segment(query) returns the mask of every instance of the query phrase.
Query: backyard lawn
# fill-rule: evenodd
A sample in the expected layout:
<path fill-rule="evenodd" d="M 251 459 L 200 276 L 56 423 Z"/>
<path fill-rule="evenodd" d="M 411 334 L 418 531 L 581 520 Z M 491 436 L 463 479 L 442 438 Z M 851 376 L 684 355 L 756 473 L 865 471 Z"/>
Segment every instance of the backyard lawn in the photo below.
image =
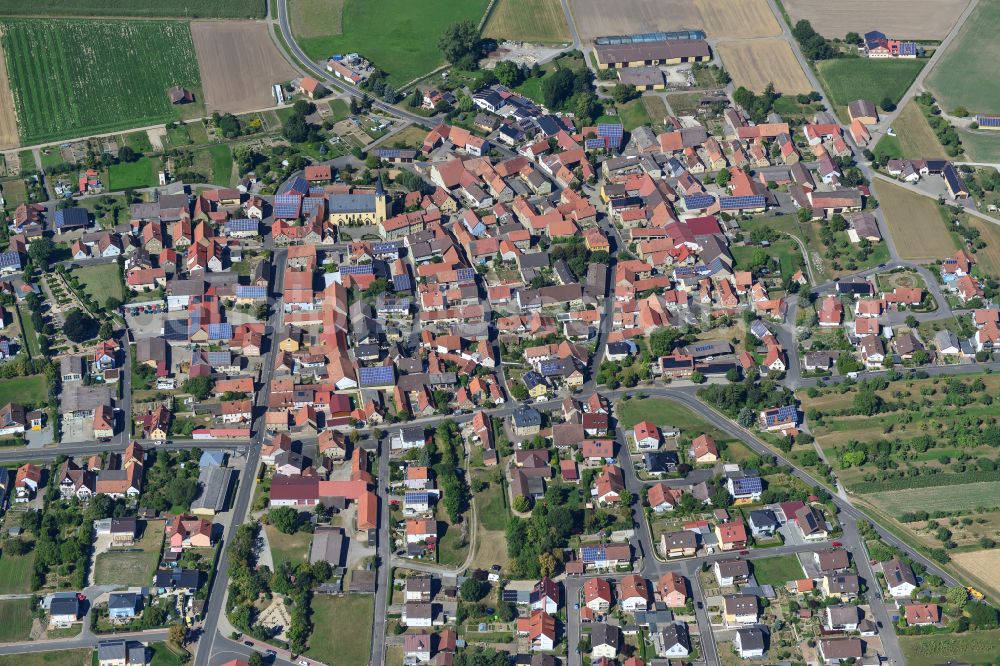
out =
<path fill-rule="evenodd" d="M 310 645 L 305 654 L 312 658 L 325 663 L 341 666 L 365 666 L 369 661 L 371 646 L 371 628 L 373 621 L 374 604 L 371 596 L 351 594 L 345 596 L 315 595 L 311 604 L 313 625 L 315 629 L 309 641 Z M 351 627 L 357 629 L 345 631 L 344 627 Z"/>
<path fill-rule="evenodd" d="M 0 405 L 4 405 L 10 402 L 17 402 L 22 404 L 41 405 L 46 401 L 47 390 L 45 376 L 40 374 L 30 376 L 0 380 Z"/>
<path fill-rule="evenodd" d="M 229 185 L 232 178 L 233 160 L 231 151 L 229 145 L 213 145 L 208 149 L 212 160 L 212 182 L 221 185 Z"/>
<path fill-rule="evenodd" d="M 155 186 L 158 182 L 154 173 L 152 160 L 145 156 L 129 164 L 124 162 L 112 165 L 109 169 L 109 188 L 113 190 L 121 190 Z"/>
<path fill-rule="evenodd" d="M 312 534 L 305 532 L 297 532 L 291 535 L 285 534 L 270 525 L 266 525 L 265 530 L 276 570 L 284 562 L 289 562 L 294 565 L 308 560 Z"/>
<path fill-rule="evenodd" d="M 150 666 L 180 666 L 188 660 L 180 656 L 171 646 L 163 642 L 150 644 L 149 646 L 152 651 L 152 655 L 150 661 Z"/>
<path fill-rule="evenodd" d="M 503 484 L 491 482 L 485 490 L 475 495 L 475 499 L 478 519 L 486 530 L 505 530 L 509 514 L 505 499 Z"/>
<path fill-rule="evenodd" d="M 759 585 L 771 585 L 775 587 L 783 586 L 788 580 L 797 580 L 803 578 L 804 573 L 796 555 L 789 554 L 771 558 L 753 560 L 752 564 L 754 575 Z"/>
<path fill-rule="evenodd" d="M 30 590 L 30 581 L 35 555 L 33 550 L 24 555 L 15 555 L 4 552 L 0 558 L 0 594 L 10 594 L 25 593 Z"/>
<path fill-rule="evenodd" d="M 76 275 L 84 289 L 98 304 L 102 305 L 111 297 L 122 300 L 123 294 L 123 288 L 119 269 L 116 263 L 108 264 L 90 265 L 74 269 L 71 274 Z"/>
<path fill-rule="evenodd" d="M 27 597 L 18 599 L 0 600 L 0 642 L 14 642 L 28 639 L 30 633 L 32 621 L 31 608 L 31 600 Z M 23 664 L 19 660 L 17 664 Z"/>
<path fill-rule="evenodd" d="M 127 551 L 108 551 L 97 556 L 95 566 L 95 584 L 115 584 L 129 586 L 147 586 L 151 584 L 160 560 L 163 542 L 164 526 L 162 522 L 147 522 L 141 540 Z"/>

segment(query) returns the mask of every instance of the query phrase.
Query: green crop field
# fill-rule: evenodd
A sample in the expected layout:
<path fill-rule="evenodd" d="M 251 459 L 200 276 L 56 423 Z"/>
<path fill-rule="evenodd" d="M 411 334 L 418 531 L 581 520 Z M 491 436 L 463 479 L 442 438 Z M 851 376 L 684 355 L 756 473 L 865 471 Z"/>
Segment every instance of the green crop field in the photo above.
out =
<path fill-rule="evenodd" d="M 184 22 L 158 21 L 31 19 L 4 19 L 0 24 L 2 40 L 18 122 L 18 131 L 23 143 L 32 143 L 113 131 L 175 120 L 181 111 L 170 104 L 166 93 L 173 85 L 181 85 L 193 91 L 200 101 L 200 77 L 189 26 Z M 186 113 L 201 107 L 199 102 L 182 111 Z"/>
<path fill-rule="evenodd" d="M 952 511 L 958 506 L 971 512 L 980 507 L 987 508 L 1000 507 L 1000 480 L 949 486 L 936 486 L 867 494 L 865 499 L 874 503 L 893 515 L 898 515 L 917 507 L 928 512 L 941 511 Z"/>
<path fill-rule="evenodd" d="M 781 556 L 754 560 L 752 564 L 754 575 L 759 585 L 771 585 L 776 587 L 783 586 L 788 580 L 797 580 L 805 576 L 802 567 L 796 555 L 790 554 Z"/>
<path fill-rule="evenodd" d="M 888 97 L 895 103 L 901 98 L 924 65 L 926 60 L 843 58 L 817 62 L 818 73 L 834 105 L 838 107 L 845 107 L 853 100 L 866 99 L 876 104 L 880 103 L 883 98 Z"/>
<path fill-rule="evenodd" d="M 444 64 L 444 59 L 437 45 L 445 27 L 451 23 L 468 19 L 477 24 L 484 14 L 488 0 L 425 0 L 419 3 L 407 0 L 344 0 L 341 34 L 300 39 L 299 44 L 311 59 L 320 59 L 339 53 L 358 52 L 387 73 L 391 84 L 400 86 Z"/>
<path fill-rule="evenodd" d="M 11 16 L 37 16 L 41 15 L 93 17 L 100 16 L 138 17 L 232 18 L 264 18 L 266 11 L 265 0 L 35 0 L 28 2 L 21 0 L 0 0 L 0 15 Z"/>
<path fill-rule="evenodd" d="M 961 105 L 973 113 L 1000 114 L 1000 91 L 995 84 L 996 76 L 996 64 L 1000 58 L 1000 40 L 995 39 L 1000 26 L 1000 2 L 982 2 L 964 24 L 958 36 L 943 55 L 927 79 L 927 85 L 945 110 L 950 111 Z"/>
<path fill-rule="evenodd" d="M 907 666 L 928 666 L 948 662 L 954 663 L 993 664 L 1000 662 L 1000 629 L 989 631 L 974 631 L 961 634 L 949 634 L 926 636 L 899 636 L 899 642 L 904 654 Z"/>

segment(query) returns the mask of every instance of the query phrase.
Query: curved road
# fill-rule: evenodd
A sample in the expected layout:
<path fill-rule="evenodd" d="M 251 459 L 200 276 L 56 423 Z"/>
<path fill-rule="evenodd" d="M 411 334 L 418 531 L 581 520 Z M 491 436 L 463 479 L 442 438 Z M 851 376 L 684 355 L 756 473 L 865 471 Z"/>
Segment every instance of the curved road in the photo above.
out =
<path fill-rule="evenodd" d="M 373 107 L 389 114 L 397 116 L 415 124 L 426 126 L 434 122 L 434 117 L 419 116 L 387 103 L 334 76 L 309 58 L 297 43 L 293 37 L 288 16 L 287 0 L 277 0 L 278 20 L 279 26 L 283 39 L 297 60 L 308 68 L 310 74 L 333 89 L 342 90 L 352 97 L 371 101 Z"/>

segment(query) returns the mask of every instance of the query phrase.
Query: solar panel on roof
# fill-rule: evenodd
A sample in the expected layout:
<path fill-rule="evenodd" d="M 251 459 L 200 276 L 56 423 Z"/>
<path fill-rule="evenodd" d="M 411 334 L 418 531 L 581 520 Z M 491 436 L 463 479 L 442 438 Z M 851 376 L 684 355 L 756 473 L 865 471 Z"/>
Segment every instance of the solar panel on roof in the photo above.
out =
<path fill-rule="evenodd" d="M 300 196 L 296 194 L 290 195 L 276 195 L 274 198 L 274 217 L 284 219 L 294 219 L 299 217 L 302 200 Z"/>
<path fill-rule="evenodd" d="M 363 367 L 359 369 L 359 378 L 362 386 L 373 386 L 391 384 L 393 381 L 393 368 L 390 366 L 379 366 L 375 367 Z"/>
<path fill-rule="evenodd" d="M 372 264 L 368 263 L 369 264 L 348 265 L 344 265 L 340 267 L 341 274 L 354 275 L 369 275 L 374 273 L 374 268 Z"/>
<path fill-rule="evenodd" d="M 762 195 L 750 195 L 746 196 L 720 197 L 720 207 L 727 209 L 760 208 L 766 205 L 766 197 Z"/>
<path fill-rule="evenodd" d="M 585 148 L 589 150 L 592 149 L 603 149 L 606 145 L 605 138 L 589 138 L 585 140 Z"/>
<path fill-rule="evenodd" d="M 6 268 L 10 267 L 21 268 L 21 263 L 19 253 L 12 251 L 1 253 L 0 256 L 0 267 Z"/>
<path fill-rule="evenodd" d="M 995 116 L 977 115 L 977 123 L 982 127 L 1000 127 L 1000 116 Z"/>
<path fill-rule="evenodd" d="M 226 224 L 228 229 L 231 231 L 256 231 L 258 228 L 258 221 L 251 219 L 242 218 L 238 219 L 229 219 Z"/>
<path fill-rule="evenodd" d="M 293 193 L 303 195 L 309 193 L 310 189 L 309 183 L 301 176 L 295 178 L 289 182 L 287 184 L 284 189 L 283 194 L 289 194 Z"/>
<path fill-rule="evenodd" d="M 325 205 L 325 198 L 321 197 L 305 197 L 302 201 L 302 213 L 304 216 L 308 216 L 318 209 L 322 209 Z"/>
<path fill-rule="evenodd" d="M 377 156 L 381 158 L 392 159 L 400 156 L 400 149 L 394 149 L 390 148 L 388 149 L 378 149 L 376 152 Z"/>
<path fill-rule="evenodd" d="M 266 287 L 260 286 L 237 285 L 235 289 L 235 295 L 239 298 L 266 298 L 267 293 L 266 291 Z"/>
<path fill-rule="evenodd" d="M 757 477 L 749 477 L 741 479 L 735 479 L 734 484 L 735 488 L 738 492 L 745 493 L 761 492 L 763 489 L 761 479 Z"/>
<path fill-rule="evenodd" d="M 516 602 L 518 599 L 518 593 L 516 590 L 512 590 L 504 589 L 501 593 L 501 597 L 503 601 L 510 602 Z"/>
<path fill-rule="evenodd" d="M 216 365 L 227 364 L 231 362 L 231 356 L 229 352 L 214 352 L 210 351 L 205 354 L 205 359 L 209 364 Z M 210 325 L 210 330 L 213 325 Z"/>
<path fill-rule="evenodd" d="M 408 274 L 399 274 L 392 277 L 394 289 L 397 291 L 408 291 L 412 289 L 412 284 Z"/>
<path fill-rule="evenodd" d="M 598 561 L 606 559 L 606 551 L 604 546 L 583 546 L 581 549 L 582 558 L 586 561 Z"/>
<path fill-rule="evenodd" d="M 475 269 L 467 268 L 461 268 L 456 271 L 456 276 L 459 281 L 474 281 L 476 273 Z"/>
<path fill-rule="evenodd" d="M 706 194 L 696 194 L 684 198 L 684 206 L 688 209 L 695 209 L 706 208 L 712 205 L 715 201 L 714 196 Z"/>
<path fill-rule="evenodd" d="M 233 336 L 233 329 L 231 323 L 214 323 L 208 325 L 208 336 L 210 340 L 230 340 Z M 228 356 L 228 352 L 224 353 Z"/>

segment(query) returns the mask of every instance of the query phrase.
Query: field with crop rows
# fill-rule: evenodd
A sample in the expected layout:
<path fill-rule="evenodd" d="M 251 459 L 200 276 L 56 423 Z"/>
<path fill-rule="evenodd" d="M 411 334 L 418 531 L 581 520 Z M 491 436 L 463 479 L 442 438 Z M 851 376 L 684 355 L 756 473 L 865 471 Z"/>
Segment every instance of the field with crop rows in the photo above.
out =
<path fill-rule="evenodd" d="M 232 18 L 264 18 L 266 11 L 265 0 L 33 0 L 29 2 L 22 0 L 0 0 L 0 16 L 37 16 L 41 15 L 93 17 L 97 16 L 140 17 Z"/>
<path fill-rule="evenodd" d="M 22 144 L 108 132 L 177 119 L 179 109 L 170 104 L 166 93 L 171 86 L 180 85 L 195 92 L 196 100 L 201 99 L 200 79 L 189 26 L 184 22 L 159 21 L 28 19 L 5 19 L 0 24 L 3 31 L 2 39 Z"/>

